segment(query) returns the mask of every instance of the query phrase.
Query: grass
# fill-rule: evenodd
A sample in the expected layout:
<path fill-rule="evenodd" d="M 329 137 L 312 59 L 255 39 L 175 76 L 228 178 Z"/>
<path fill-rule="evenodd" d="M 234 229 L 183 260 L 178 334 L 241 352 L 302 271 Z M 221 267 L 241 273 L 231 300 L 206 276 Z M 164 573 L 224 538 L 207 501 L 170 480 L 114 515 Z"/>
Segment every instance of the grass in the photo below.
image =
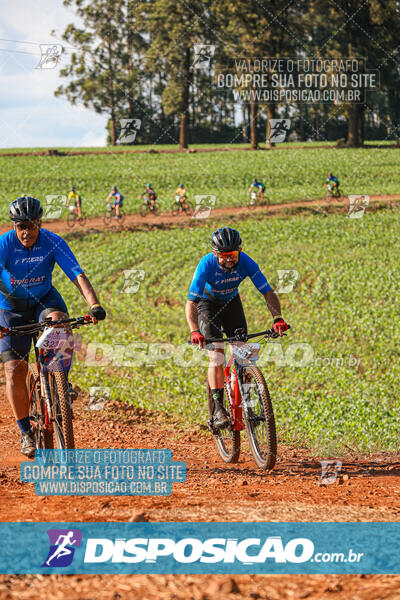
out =
<path fill-rule="evenodd" d="M 151 182 L 159 196 L 162 209 L 169 210 L 173 193 L 179 183 L 184 182 L 193 201 L 196 195 L 210 195 L 215 197 L 216 207 L 246 204 L 247 200 L 247 190 L 253 177 L 257 177 L 266 184 L 266 194 L 270 202 L 276 204 L 294 200 L 318 199 L 325 195 L 324 184 L 328 171 L 332 171 L 340 178 L 343 194 L 398 194 L 397 168 L 399 151 L 384 147 L 340 150 L 334 148 L 321 151 L 316 146 L 311 149 L 293 149 L 289 151 L 255 152 L 226 152 L 183 154 L 120 154 L 55 157 L 51 156 L 1 157 L 2 176 L 0 182 L 0 212 L 2 221 L 7 220 L 8 202 L 22 194 L 36 195 L 44 202 L 47 195 L 66 195 L 72 183 L 82 195 L 84 212 L 90 216 L 102 214 L 105 208 L 104 201 L 112 185 L 118 185 L 126 200 L 125 205 L 126 212 L 136 212 L 140 204 L 138 197 L 143 191 L 146 182 Z"/>
<path fill-rule="evenodd" d="M 400 293 L 396 247 L 400 232 L 399 215 L 389 211 L 366 213 L 363 219 L 350 219 L 344 215 L 244 221 L 240 225 L 245 250 L 258 262 L 273 286 L 278 281 L 277 269 L 296 269 L 300 276 L 293 291 L 280 296 L 284 315 L 293 328 L 283 342 L 264 346 L 259 363 L 270 386 L 281 440 L 312 448 L 317 452 L 338 452 L 350 449 L 365 452 L 398 450 L 400 399 L 398 394 L 400 342 L 397 309 Z M 206 421 L 205 389 L 207 361 L 203 353 L 193 352 L 187 344 L 188 334 L 184 311 L 188 287 L 197 262 L 208 250 L 208 236 L 218 223 L 208 221 L 203 227 L 165 231 L 111 234 L 90 233 L 66 237 L 96 287 L 108 312 L 106 323 L 81 329 L 83 346 L 72 372 L 72 379 L 86 389 L 92 386 L 108 386 L 112 397 L 143 407 L 178 415 L 190 423 Z M 259 330 L 271 322 L 262 297 L 247 280 L 240 287 L 250 330 Z M 58 269 L 53 280 L 67 301 L 71 314 L 80 314 L 85 310 L 83 300 Z M 136 281 L 127 292 L 124 270 L 137 270 Z"/>

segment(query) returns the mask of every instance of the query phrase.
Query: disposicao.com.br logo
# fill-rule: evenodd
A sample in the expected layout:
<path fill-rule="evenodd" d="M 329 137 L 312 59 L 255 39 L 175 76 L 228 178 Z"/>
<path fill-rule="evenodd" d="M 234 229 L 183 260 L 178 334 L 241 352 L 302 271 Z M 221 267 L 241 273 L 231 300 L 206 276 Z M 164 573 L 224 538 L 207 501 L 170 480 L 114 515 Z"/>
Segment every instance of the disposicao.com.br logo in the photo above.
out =
<path fill-rule="evenodd" d="M 226 538 L 210 538 L 203 540 L 196 538 L 184 538 L 177 541 L 170 538 L 118 538 L 114 539 L 96 538 L 91 538 L 87 540 L 84 563 L 105 563 L 110 561 L 114 563 L 155 563 L 160 559 L 170 559 L 177 563 L 233 563 L 238 562 L 248 565 L 259 563 L 264 563 L 270 559 L 276 563 L 304 563 L 308 561 L 314 562 L 314 544 L 309 538 L 294 538 L 284 544 L 280 536 L 272 536 L 265 538 L 246 538 L 241 540 Z M 344 553 L 315 553 L 315 562 L 354 562 L 354 558 L 359 562 L 361 555 L 350 550 L 347 558 Z"/>

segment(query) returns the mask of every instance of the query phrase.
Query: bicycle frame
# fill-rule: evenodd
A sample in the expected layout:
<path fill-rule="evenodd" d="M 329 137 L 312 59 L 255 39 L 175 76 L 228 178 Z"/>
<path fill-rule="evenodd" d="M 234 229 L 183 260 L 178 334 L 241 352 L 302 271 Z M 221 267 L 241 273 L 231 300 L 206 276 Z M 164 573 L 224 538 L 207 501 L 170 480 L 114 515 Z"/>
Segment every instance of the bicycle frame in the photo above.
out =
<path fill-rule="evenodd" d="M 63 319 L 53 322 L 51 318 L 46 318 L 40 323 L 29 325 L 25 325 L 13 328 L 0 328 L 0 336 L 7 335 L 16 335 L 31 334 L 33 339 L 38 374 L 30 390 L 28 390 L 29 398 L 29 405 L 30 407 L 36 386 L 40 381 L 41 395 L 44 400 L 44 411 L 45 415 L 44 430 L 53 434 L 53 424 L 54 416 L 52 412 L 51 394 L 48 374 L 43 368 L 50 350 L 36 347 L 38 335 L 46 327 L 58 325 L 64 325 L 68 326 L 72 329 L 80 327 L 84 325 L 92 323 L 92 318 L 89 314 L 83 317 Z"/>

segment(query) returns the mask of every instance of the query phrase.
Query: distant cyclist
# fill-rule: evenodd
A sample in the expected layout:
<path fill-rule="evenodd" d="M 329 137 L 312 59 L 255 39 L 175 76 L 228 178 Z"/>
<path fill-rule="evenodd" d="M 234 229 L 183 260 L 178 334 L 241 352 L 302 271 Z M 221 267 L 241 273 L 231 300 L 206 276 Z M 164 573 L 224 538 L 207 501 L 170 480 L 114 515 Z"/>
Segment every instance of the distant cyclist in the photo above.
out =
<path fill-rule="evenodd" d="M 106 314 L 99 302 L 94 290 L 68 245 L 61 237 L 41 227 L 43 210 L 39 200 L 29 196 L 23 196 L 10 203 L 9 215 L 14 224 L 14 228 L 0 236 L 0 325 L 4 327 L 18 326 L 40 321 L 47 317 L 57 320 L 68 316 L 68 310 L 63 299 L 52 283 L 52 273 L 56 262 L 76 286 L 91 308 L 91 314 L 97 320 L 103 320 Z M 0 338 L 0 350 L 5 371 L 6 393 L 21 432 L 22 440 L 22 454 L 33 457 L 35 449 L 29 417 L 29 401 L 26 381 L 28 369 L 28 360 L 32 339 L 31 335 Z"/>
<path fill-rule="evenodd" d="M 329 171 L 328 176 L 325 184 L 325 187 L 327 187 L 329 192 L 334 195 L 339 197 L 340 195 L 340 188 L 339 190 L 340 183 L 337 177 L 335 176 L 330 172 Z"/>
<path fill-rule="evenodd" d="M 124 197 L 118 189 L 117 186 L 113 186 L 112 190 L 107 198 L 106 203 L 110 204 L 112 200 L 112 210 L 115 210 L 115 216 L 116 220 L 121 218 L 120 209 L 122 208 L 123 204 Z"/>
<path fill-rule="evenodd" d="M 71 187 L 70 190 L 67 200 L 67 207 L 72 206 L 74 206 L 74 209 L 79 220 L 83 219 L 82 218 L 82 199 L 81 195 L 77 193 L 75 187 Z"/>
<path fill-rule="evenodd" d="M 179 184 L 178 188 L 177 189 L 174 193 L 174 197 L 176 201 L 180 206 L 179 205 L 180 212 L 182 211 L 182 207 L 187 207 L 187 192 L 185 187 L 184 184 Z"/>
<path fill-rule="evenodd" d="M 253 191 L 257 191 L 257 198 L 260 203 L 263 203 L 264 198 L 265 184 L 264 184 L 260 181 L 258 181 L 255 177 L 252 182 L 248 191 L 249 196 Z"/>
<path fill-rule="evenodd" d="M 147 183 L 144 192 L 139 198 L 144 200 L 147 205 L 149 206 L 150 210 L 153 210 L 157 196 L 157 195 L 151 184 L 152 183 Z"/>
<path fill-rule="evenodd" d="M 201 259 L 196 269 L 189 291 L 185 312 L 191 333 L 191 343 L 205 348 L 205 339 L 221 336 L 223 331 L 228 337 L 234 335 L 236 329 L 242 328 L 247 333 L 247 324 L 238 289 L 239 285 L 246 277 L 250 277 L 254 285 L 264 296 L 268 308 L 273 318 L 273 329 L 281 335 L 287 330 L 288 326 L 280 314 L 281 309 L 279 300 L 255 261 L 242 251 L 242 241 L 238 231 L 229 227 L 222 227 L 212 233 L 211 240 L 212 251 Z M 216 427 L 225 427 L 228 423 L 228 416 L 223 406 L 224 382 L 223 362 L 220 355 L 224 353 L 223 344 L 214 344 L 214 349 L 209 351 L 209 362 L 208 379 L 215 408 L 213 422 Z"/>

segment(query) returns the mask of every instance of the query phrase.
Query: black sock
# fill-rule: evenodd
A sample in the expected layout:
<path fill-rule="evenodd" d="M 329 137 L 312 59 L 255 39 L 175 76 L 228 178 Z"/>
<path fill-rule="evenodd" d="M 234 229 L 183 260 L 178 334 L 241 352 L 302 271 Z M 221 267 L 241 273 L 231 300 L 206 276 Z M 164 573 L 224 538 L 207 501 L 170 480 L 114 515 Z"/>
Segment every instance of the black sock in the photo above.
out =
<path fill-rule="evenodd" d="M 224 388 L 219 388 L 217 389 L 212 389 L 211 392 L 215 407 L 220 408 L 222 408 L 223 404 L 223 402 Z"/>
<path fill-rule="evenodd" d="M 21 419 L 17 419 L 17 423 L 20 429 L 21 433 L 22 434 L 27 432 L 30 433 L 31 429 L 31 425 L 29 416 L 26 417 Z"/>

